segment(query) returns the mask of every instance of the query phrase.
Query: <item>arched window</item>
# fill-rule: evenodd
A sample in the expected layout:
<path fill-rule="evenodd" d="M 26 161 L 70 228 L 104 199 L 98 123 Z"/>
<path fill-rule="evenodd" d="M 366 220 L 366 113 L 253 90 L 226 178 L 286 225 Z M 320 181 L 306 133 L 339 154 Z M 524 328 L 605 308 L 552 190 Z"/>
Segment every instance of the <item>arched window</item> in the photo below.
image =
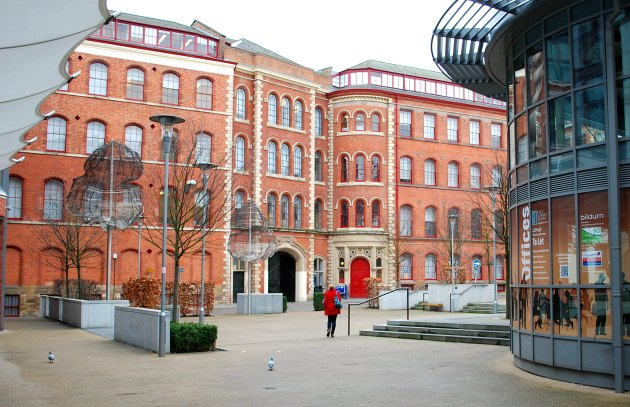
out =
<path fill-rule="evenodd" d="M 289 227 L 289 197 L 286 195 L 282 195 L 281 200 L 281 220 L 282 224 L 281 227 L 285 229 Z"/>
<path fill-rule="evenodd" d="M 277 99 L 275 95 L 271 94 L 268 97 L 268 122 L 272 124 L 277 124 Z"/>
<path fill-rule="evenodd" d="M 211 146 L 212 142 L 211 137 L 207 134 L 203 133 L 199 133 L 196 137 L 195 152 L 196 156 L 195 159 L 196 164 L 211 164 Z"/>
<path fill-rule="evenodd" d="M 128 99 L 139 100 L 144 100 L 144 72 L 140 69 L 136 68 L 132 68 L 127 71 L 126 96 Z"/>
<path fill-rule="evenodd" d="M 277 160 L 277 148 L 276 144 L 272 141 L 269 141 L 267 150 L 268 154 L 268 168 L 267 172 L 272 174 L 276 174 L 277 172 L 276 162 Z"/>
<path fill-rule="evenodd" d="M 105 136 L 105 124 L 95 121 L 87 123 L 86 149 L 86 153 L 89 154 L 93 153 L 95 150 L 104 144 Z"/>
<path fill-rule="evenodd" d="M 289 176 L 289 159 L 290 153 L 289 146 L 286 144 L 282 144 L 281 149 L 281 175 L 285 176 Z"/>
<path fill-rule="evenodd" d="M 365 129 L 365 118 L 364 114 L 360 113 L 356 115 L 355 122 L 355 129 L 358 131 L 364 131 Z"/>
<path fill-rule="evenodd" d="M 48 119 L 47 128 L 47 135 L 46 146 L 47 150 L 61 151 L 65 151 L 66 135 L 66 122 L 63 118 L 57 117 L 53 117 Z"/>
<path fill-rule="evenodd" d="M 315 154 L 314 163 L 315 167 L 314 169 L 315 177 L 315 181 L 320 182 L 323 180 L 322 175 L 322 158 L 321 154 L 318 150 Z"/>
<path fill-rule="evenodd" d="M 477 164 L 473 164 L 470 168 L 470 182 L 471 188 L 476 189 L 480 189 L 481 187 L 481 167 Z"/>
<path fill-rule="evenodd" d="M 61 220 L 63 212 L 63 199 L 64 195 L 63 190 L 63 183 L 56 180 L 49 180 L 45 182 L 44 197 L 44 220 Z"/>
<path fill-rule="evenodd" d="M 411 280 L 412 278 L 412 255 L 407 253 L 401 256 L 400 261 L 400 279 L 403 280 Z"/>
<path fill-rule="evenodd" d="M 453 230 L 454 228 L 454 234 L 455 238 L 459 238 L 459 226 L 460 222 L 459 209 L 457 208 L 449 208 L 447 221 L 449 222 L 448 225 L 448 237 L 452 236 L 451 235 L 451 219 L 455 219 L 454 225 Z"/>
<path fill-rule="evenodd" d="M 295 197 L 294 198 L 293 206 L 294 212 L 293 210 L 294 218 L 294 229 L 301 229 L 302 227 L 302 202 L 301 197 L 297 196 Z"/>
<path fill-rule="evenodd" d="M 497 188 L 501 187 L 502 179 L 502 170 L 501 166 L 497 165 L 498 166 L 493 166 L 492 171 L 492 187 Z"/>
<path fill-rule="evenodd" d="M 324 260 L 320 258 L 314 258 L 314 266 L 313 270 L 314 270 L 313 276 L 314 280 L 314 287 L 323 290 L 325 282 L 324 281 Z"/>
<path fill-rule="evenodd" d="M 364 201 L 360 200 L 356 202 L 355 209 L 355 226 L 358 227 L 365 227 L 365 205 Z"/>
<path fill-rule="evenodd" d="M 242 137 L 238 137 L 236 141 L 236 148 L 235 161 L 236 167 L 234 168 L 238 171 L 244 171 L 245 169 L 245 164 L 244 160 L 245 154 L 245 141 Z"/>
<path fill-rule="evenodd" d="M 294 105 L 294 128 L 300 130 L 302 129 L 303 123 L 303 107 L 301 102 L 300 101 L 296 101 Z"/>
<path fill-rule="evenodd" d="M 482 239 L 482 214 L 480 209 L 473 209 L 471 212 L 471 239 Z"/>
<path fill-rule="evenodd" d="M 400 223 L 399 227 L 400 233 L 399 231 L 400 236 L 412 236 L 412 209 L 409 205 L 405 205 L 401 207 L 399 218 L 399 223 Z"/>
<path fill-rule="evenodd" d="M 322 204 L 321 200 L 317 199 L 314 204 L 314 225 L 316 230 L 321 230 L 322 228 Z"/>
<path fill-rule="evenodd" d="M 453 161 L 448 163 L 448 186 L 451 187 L 458 187 L 459 185 L 459 164 Z"/>
<path fill-rule="evenodd" d="M 436 208 L 431 206 L 425 208 L 425 237 L 437 237 L 436 228 Z"/>
<path fill-rule="evenodd" d="M 169 160 L 171 162 L 175 162 L 177 161 L 178 151 L 178 147 L 179 143 L 178 141 L 179 137 L 177 131 L 173 130 L 171 140 Z M 163 143 L 160 143 L 161 155 L 161 159 L 165 161 L 165 154 L 164 147 Z"/>
<path fill-rule="evenodd" d="M 141 128 L 134 125 L 125 127 L 125 145 L 140 156 L 142 156 L 142 144 L 143 132 Z"/>
<path fill-rule="evenodd" d="M 340 176 L 341 182 L 348 182 L 349 176 L 349 160 L 348 156 L 345 155 L 341 157 L 341 172 Z"/>
<path fill-rule="evenodd" d="M 283 98 L 282 99 L 281 103 L 282 113 L 282 126 L 286 127 L 290 127 L 290 103 L 287 97 Z"/>
<path fill-rule="evenodd" d="M 344 201 L 341 202 L 340 221 L 340 227 L 346 228 L 348 227 L 349 215 L 349 206 L 348 202 L 344 200 Z"/>
<path fill-rule="evenodd" d="M 380 207 L 381 209 L 380 201 L 376 200 L 374 201 L 373 201 L 371 210 L 372 212 L 372 227 L 380 227 Z"/>
<path fill-rule="evenodd" d="M 412 163 L 411 158 L 407 157 L 401 157 L 400 160 L 400 170 L 399 168 L 400 176 L 400 183 L 411 183 L 412 179 Z"/>
<path fill-rule="evenodd" d="M 163 85 L 162 102 L 166 104 L 178 105 L 179 101 L 179 77 L 174 74 L 168 73 L 163 76 Z"/>
<path fill-rule="evenodd" d="M 293 175 L 296 177 L 302 177 L 302 150 L 300 146 L 296 146 L 294 149 L 293 166 Z"/>
<path fill-rule="evenodd" d="M 271 227 L 276 227 L 276 207 L 277 203 L 276 200 L 276 196 L 273 194 L 269 194 L 267 197 L 267 217 L 268 225 Z"/>
<path fill-rule="evenodd" d="M 377 132 L 380 131 L 380 118 L 378 114 L 372 114 L 371 119 L 371 129 L 373 132 Z"/>
<path fill-rule="evenodd" d="M 376 155 L 372 157 L 371 164 L 371 181 L 374 182 L 379 182 L 380 180 L 380 158 Z"/>
<path fill-rule="evenodd" d="M 9 177 L 9 186 L 7 200 L 7 217 L 11 219 L 22 219 L 22 191 L 23 183 L 22 179 L 15 177 Z"/>
<path fill-rule="evenodd" d="M 427 159 L 424 163 L 424 181 L 425 185 L 436 185 L 436 170 L 435 161 L 431 159 Z"/>
<path fill-rule="evenodd" d="M 197 80 L 197 89 L 196 102 L 198 108 L 207 109 L 212 109 L 213 95 L 213 83 L 209 79 L 203 78 Z"/>
<path fill-rule="evenodd" d="M 356 181 L 365 181 L 365 158 L 361 155 L 360 155 L 356 157 L 355 164 L 356 171 L 355 178 Z"/>
<path fill-rule="evenodd" d="M 315 120 L 314 124 L 315 136 L 322 136 L 323 122 L 323 115 L 322 111 L 319 107 L 315 109 Z"/>
<path fill-rule="evenodd" d="M 473 266 L 472 267 L 472 278 L 476 280 L 481 279 L 482 277 L 482 266 L 477 269 Z M 473 255 L 471 265 L 474 265 L 476 261 L 479 261 L 482 265 L 482 257 L 479 255 Z"/>
<path fill-rule="evenodd" d="M 236 118 L 241 120 L 245 120 L 246 118 L 246 95 L 245 91 L 241 88 L 239 88 L 236 93 Z"/>
<path fill-rule="evenodd" d="M 429 254 L 425 256 L 425 279 L 428 280 L 434 280 L 437 278 L 436 269 L 436 256 L 433 254 Z"/>
<path fill-rule="evenodd" d="M 342 117 L 341 130 L 343 132 L 345 132 L 349 130 L 349 118 L 347 114 L 344 114 Z"/>
<path fill-rule="evenodd" d="M 234 204 L 235 208 L 239 209 L 243 207 L 245 199 L 244 194 L 242 191 L 236 191 L 234 197 Z"/>
<path fill-rule="evenodd" d="M 101 63 L 93 63 L 90 65 L 89 84 L 89 93 L 95 95 L 103 95 L 103 96 L 107 94 L 108 70 L 107 66 Z"/>
<path fill-rule="evenodd" d="M 195 192 L 195 200 L 194 223 L 197 226 L 204 224 L 204 213 L 203 208 L 208 206 L 210 202 L 210 197 L 207 191 L 200 190 Z M 139 188 L 135 187 L 138 193 L 139 204 L 141 204 L 141 198 L 139 194 Z M 208 211 L 206 209 L 206 223 L 207 224 L 208 215 Z"/>

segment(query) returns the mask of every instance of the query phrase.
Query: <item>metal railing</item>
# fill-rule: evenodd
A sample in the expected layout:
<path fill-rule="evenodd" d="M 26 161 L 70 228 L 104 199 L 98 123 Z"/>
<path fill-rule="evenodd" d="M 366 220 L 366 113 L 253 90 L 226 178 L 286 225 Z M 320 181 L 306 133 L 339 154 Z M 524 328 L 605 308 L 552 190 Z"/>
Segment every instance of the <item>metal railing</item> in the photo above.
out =
<path fill-rule="evenodd" d="M 348 306 L 348 336 L 350 335 L 351 319 L 351 306 L 356 306 L 361 305 L 379 298 L 397 291 L 406 290 L 406 316 L 409 321 L 409 287 L 400 287 L 395 289 L 394 289 L 379 295 L 367 299 L 361 302 L 355 303 L 351 303 L 347 304 Z"/>

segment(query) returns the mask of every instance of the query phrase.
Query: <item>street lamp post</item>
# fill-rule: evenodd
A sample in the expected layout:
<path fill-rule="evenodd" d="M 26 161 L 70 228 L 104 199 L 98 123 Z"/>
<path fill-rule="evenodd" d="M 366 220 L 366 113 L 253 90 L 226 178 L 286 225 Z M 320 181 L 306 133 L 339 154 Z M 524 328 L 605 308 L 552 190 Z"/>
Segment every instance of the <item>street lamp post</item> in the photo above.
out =
<path fill-rule="evenodd" d="M 202 212 L 202 234 L 201 269 L 201 286 L 200 301 L 199 320 L 199 324 L 204 324 L 205 312 L 205 286 L 204 282 L 205 272 L 205 250 L 206 244 L 207 222 L 207 214 L 209 202 L 209 199 L 207 191 L 208 175 L 209 170 L 217 167 L 217 165 L 207 162 L 203 162 L 197 159 L 195 166 L 201 169 L 202 175 L 202 188 L 203 198 L 202 203 L 203 207 Z"/>
<path fill-rule="evenodd" d="M 492 213 L 492 222 L 493 244 L 493 258 L 492 262 L 493 270 L 493 293 L 494 297 L 493 308 L 493 313 L 498 314 L 497 293 L 496 265 L 496 238 L 497 234 L 496 225 L 496 186 L 489 189 L 491 193 Z"/>
<path fill-rule="evenodd" d="M 179 117 L 170 115 L 156 115 L 149 117 L 151 121 L 159 123 L 161 127 L 162 139 L 164 151 L 164 173 L 163 218 L 162 261 L 161 299 L 160 312 L 160 318 L 158 330 L 159 332 L 159 357 L 165 357 L 166 330 L 166 319 L 165 306 L 166 298 L 165 294 L 166 290 L 167 232 L 168 210 L 168 180 L 170 152 L 174 124 L 184 123 L 185 119 Z"/>
<path fill-rule="evenodd" d="M 450 306 L 450 312 L 454 312 L 453 306 L 454 286 L 455 272 L 454 249 L 454 234 L 455 224 L 457 220 L 457 215 L 453 214 L 448 215 L 450 225 L 451 235 L 451 283 Z"/>
<path fill-rule="evenodd" d="M 140 215 L 138 219 L 138 248 L 137 269 L 137 277 L 140 277 L 141 273 L 141 248 L 142 228 L 142 224 L 144 216 Z"/>

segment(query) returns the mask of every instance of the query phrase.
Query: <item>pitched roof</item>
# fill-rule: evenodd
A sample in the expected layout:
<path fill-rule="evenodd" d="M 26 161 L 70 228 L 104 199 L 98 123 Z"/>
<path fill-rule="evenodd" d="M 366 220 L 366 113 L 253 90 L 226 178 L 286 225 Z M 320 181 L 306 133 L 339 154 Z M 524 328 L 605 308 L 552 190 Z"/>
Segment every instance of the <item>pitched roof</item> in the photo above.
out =
<path fill-rule="evenodd" d="M 217 38 L 204 31 L 188 25 L 186 25 L 171 21 L 141 16 L 133 14 L 125 13 L 121 13 L 117 18 L 117 19 L 129 22 L 160 27 L 200 35 L 209 36 L 215 38 Z"/>
<path fill-rule="evenodd" d="M 293 64 L 300 65 L 295 62 L 263 47 L 251 41 L 244 38 L 232 42 L 231 46 L 234 48 L 240 49 L 251 53 L 264 55 L 287 62 Z"/>
<path fill-rule="evenodd" d="M 363 62 L 346 69 L 346 70 L 365 69 L 372 69 L 401 74 L 412 76 L 421 77 L 448 82 L 452 82 L 449 78 L 440 72 L 427 70 L 418 68 L 395 64 L 374 60 L 367 60 Z"/>

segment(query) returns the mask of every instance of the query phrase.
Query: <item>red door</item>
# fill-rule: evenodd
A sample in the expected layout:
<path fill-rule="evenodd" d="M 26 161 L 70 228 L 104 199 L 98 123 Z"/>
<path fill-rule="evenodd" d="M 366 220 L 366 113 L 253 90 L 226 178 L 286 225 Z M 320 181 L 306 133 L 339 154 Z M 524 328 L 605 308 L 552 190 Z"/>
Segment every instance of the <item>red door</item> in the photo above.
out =
<path fill-rule="evenodd" d="M 349 297 L 354 298 L 368 298 L 368 293 L 367 288 L 365 284 L 364 279 L 370 277 L 370 267 L 369 263 L 366 259 L 360 258 L 352 261 L 351 265 L 350 274 L 350 278 Z"/>

